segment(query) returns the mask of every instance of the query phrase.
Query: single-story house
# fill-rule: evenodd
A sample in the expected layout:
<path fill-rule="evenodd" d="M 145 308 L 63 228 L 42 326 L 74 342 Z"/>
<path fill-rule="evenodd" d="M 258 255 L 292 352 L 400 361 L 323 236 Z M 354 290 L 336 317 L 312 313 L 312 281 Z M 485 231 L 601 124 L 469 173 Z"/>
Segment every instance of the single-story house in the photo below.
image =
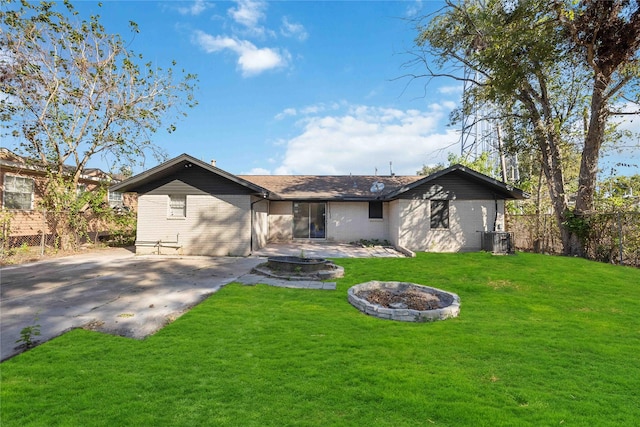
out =
<path fill-rule="evenodd" d="M 32 246 L 40 245 L 42 237 L 46 236 L 47 241 L 53 241 L 51 217 L 44 209 L 39 206 L 45 194 L 48 181 L 47 174 L 47 165 L 36 159 L 21 156 L 6 148 L 0 147 L 0 209 L 2 228 L 0 238 L 7 239 L 9 246 L 18 246 L 23 243 Z M 108 183 L 119 182 L 123 177 L 109 174 L 99 169 L 87 168 L 80 177 L 77 192 L 92 191 Z M 136 210 L 136 199 L 134 194 L 123 194 L 119 192 L 109 192 L 105 200 L 113 209 Z M 109 228 L 107 224 L 97 218 L 87 209 L 84 214 L 88 224 L 89 237 L 93 238 L 106 234 Z M 66 167 L 69 173 L 73 172 L 73 167 Z"/>
<path fill-rule="evenodd" d="M 138 192 L 138 216 L 136 252 L 142 254 L 151 253 L 224 256 L 229 255 L 245 256 L 271 242 L 297 240 L 348 242 L 363 240 L 386 240 L 399 249 L 445 252 L 481 250 L 481 232 L 504 230 L 505 200 L 527 198 L 525 192 L 460 165 L 455 165 L 428 176 L 288 176 L 280 175 L 258 176 L 237 176 L 186 154 L 182 155 L 110 187 L 111 191 Z"/>

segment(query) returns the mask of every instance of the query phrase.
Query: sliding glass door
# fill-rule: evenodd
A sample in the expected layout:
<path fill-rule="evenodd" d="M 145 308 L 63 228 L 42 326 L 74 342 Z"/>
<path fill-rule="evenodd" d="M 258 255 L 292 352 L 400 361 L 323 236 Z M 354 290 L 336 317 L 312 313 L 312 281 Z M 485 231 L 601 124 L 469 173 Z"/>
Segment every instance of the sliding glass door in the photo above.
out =
<path fill-rule="evenodd" d="M 294 202 L 293 207 L 293 238 L 311 238 L 324 239 L 326 236 L 326 203 L 318 203 Z"/>

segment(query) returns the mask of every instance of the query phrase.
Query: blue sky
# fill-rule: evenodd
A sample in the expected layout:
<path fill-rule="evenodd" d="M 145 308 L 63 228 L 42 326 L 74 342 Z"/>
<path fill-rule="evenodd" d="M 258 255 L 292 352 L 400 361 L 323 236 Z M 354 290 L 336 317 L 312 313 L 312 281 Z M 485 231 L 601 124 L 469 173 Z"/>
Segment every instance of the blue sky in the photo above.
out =
<path fill-rule="evenodd" d="M 396 174 L 414 174 L 424 164 L 447 160 L 445 146 L 458 153 L 458 132 L 446 127 L 449 113 L 460 97 L 461 87 L 445 81 L 430 85 L 426 96 L 421 83 L 408 84 L 406 79 L 395 80 L 407 72 L 402 66 L 412 58 L 405 53 L 412 48 L 416 32 L 408 19 L 441 8 L 441 2 L 394 1 L 278 2 L 246 1 L 233 2 L 175 1 L 104 1 L 100 8 L 95 1 L 74 3 L 83 18 L 98 12 L 108 31 L 118 33 L 126 40 L 133 40 L 129 48 L 161 66 L 169 66 L 172 59 L 182 68 L 199 75 L 198 106 L 187 111 L 188 117 L 177 122 L 177 131 L 171 134 L 158 133 L 152 139 L 173 157 L 185 152 L 204 161 L 216 160 L 218 167 L 237 174 L 372 174 L 388 174 L 391 166 Z M 133 37 L 128 26 L 129 19 L 138 23 L 140 32 Z M 98 160 L 93 166 L 109 168 Z"/>
<path fill-rule="evenodd" d="M 425 164 L 446 163 L 448 151 L 460 155 L 459 130 L 447 126 L 449 113 L 459 102 L 463 86 L 449 80 L 431 81 L 425 91 L 424 82 L 399 78 L 409 71 L 403 67 L 412 57 L 406 53 L 413 49 L 416 30 L 410 19 L 432 13 L 443 6 L 442 1 L 287 1 L 269 2 L 253 0 L 232 1 L 107 1 L 100 7 L 93 1 L 73 2 L 83 19 L 98 13 L 107 30 L 131 41 L 130 48 L 161 67 L 168 67 L 174 59 L 179 67 L 199 76 L 198 106 L 187 111 L 188 116 L 177 123 L 177 131 L 171 134 L 158 133 L 153 136 L 154 143 L 164 148 L 171 158 L 184 152 L 207 162 L 215 158 L 218 167 L 236 174 L 375 174 L 414 174 Z M 624 159 L 630 163 L 640 164 L 636 142 L 636 147 L 625 154 Z M 110 170 L 109 162 L 96 159 L 90 166 Z M 141 32 L 133 35 L 128 26 L 129 20 L 137 23 Z M 155 167 L 155 161 L 149 159 L 143 168 Z"/>

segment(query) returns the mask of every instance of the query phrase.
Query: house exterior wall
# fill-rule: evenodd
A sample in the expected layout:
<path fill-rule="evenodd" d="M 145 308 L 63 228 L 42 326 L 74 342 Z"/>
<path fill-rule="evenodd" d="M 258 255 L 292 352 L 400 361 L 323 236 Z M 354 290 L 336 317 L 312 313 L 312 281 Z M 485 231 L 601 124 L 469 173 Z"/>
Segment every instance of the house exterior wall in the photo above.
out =
<path fill-rule="evenodd" d="M 270 242 L 289 241 L 295 237 L 320 236 L 329 241 L 388 240 L 394 245 L 414 251 L 445 251 L 476 250 L 481 248 L 481 231 L 504 230 L 504 198 L 521 197 L 507 186 L 489 178 L 457 166 L 424 179 L 405 177 L 392 184 L 385 197 L 392 199 L 381 202 L 383 218 L 369 218 L 370 198 L 374 196 L 351 184 L 339 191 L 333 183 L 344 184 L 344 176 L 319 179 L 312 177 L 286 177 L 280 181 L 271 177 L 239 178 L 184 155 L 153 169 L 148 173 L 113 187 L 138 192 L 140 196 L 137 244 L 139 253 L 177 253 L 207 255 L 246 255 Z M 374 216 L 380 216 L 380 204 L 376 204 L 371 211 Z M 324 212 L 325 230 L 318 225 Z M 309 217 L 298 209 L 309 208 Z M 322 210 L 318 203 L 326 203 L 326 211 Z M 431 207 L 437 210 L 431 219 Z M 309 218 L 307 225 L 303 218 Z M 264 200 L 259 195 L 272 200 Z"/>
<path fill-rule="evenodd" d="M 388 239 L 392 245 L 396 246 L 400 246 L 400 208 L 400 200 L 393 200 L 387 203 L 389 213 L 387 217 L 388 225 Z"/>
<path fill-rule="evenodd" d="M 368 219 L 368 202 L 327 202 L 327 241 L 349 242 L 365 239 L 388 240 L 391 244 L 415 251 L 446 252 L 481 250 L 481 231 L 494 231 L 494 221 L 498 230 L 504 230 L 504 200 L 450 200 L 449 209 L 449 229 L 430 229 L 430 199 L 399 199 L 383 203 L 383 219 Z M 276 201 L 269 204 L 269 242 L 292 241 L 293 216 L 292 201 Z M 496 218 L 496 203 L 498 208 Z"/>
<path fill-rule="evenodd" d="M 431 215 L 429 199 L 422 200 L 416 199 L 399 199 L 398 204 L 398 232 L 397 243 L 392 239 L 393 243 L 413 251 L 440 252 L 474 251 L 481 249 L 481 231 L 494 231 L 494 221 L 496 221 L 496 229 L 504 229 L 504 200 L 497 201 L 497 220 L 496 216 L 496 200 L 451 200 L 449 204 L 449 228 L 443 229 L 431 229 L 429 220 Z"/>
<path fill-rule="evenodd" d="M 363 239 L 368 240 L 378 239 L 379 240 L 389 240 L 389 233 L 388 222 L 389 212 L 388 203 L 383 203 L 383 219 L 369 219 L 369 202 L 329 202 L 327 216 L 327 240 L 342 242 L 351 242 Z"/>
<path fill-rule="evenodd" d="M 269 216 L 268 223 L 269 227 L 268 238 L 268 242 L 279 242 L 293 240 L 293 203 L 290 201 L 271 201 L 269 205 Z"/>
<path fill-rule="evenodd" d="M 3 215 L 9 217 L 9 225 L 7 235 L 12 237 L 19 236 L 37 236 L 43 233 L 50 235 L 51 231 L 47 222 L 44 210 L 38 206 L 42 200 L 46 183 L 46 178 L 41 174 L 31 171 L 14 171 L 3 168 L 0 171 L 0 199 Z M 34 189 L 32 198 L 31 209 L 7 209 L 4 202 L 5 190 L 5 176 L 17 176 L 32 179 L 34 183 Z M 36 244 L 35 240 L 30 243 Z"/>
<path fill-rule="evenodd" d="M 388 223 L 389 212 L 388 203 L 383 203 L 383 219 L 369 219 L 369 202 L 328 202 L 326 214 L 326 241 L 349 242 L 367 239 L 389 240 Z M 276 242 L 289 241 L 293 239 L 293 201 L 271 201 L 269 208 L 269 242 Z"/>
<path fill-rule="evenodd" d="M 268 240 L 269 226 L 269 216 L 268 216 L 270 201 L 253 197 L 252 196 L 253 212 L 253 225 L 252 250 L 256 250 L 265 246 Z"/>
<path fill-rule="evenodd" d="M 138 202 L 138 223 L 136 245 L 136 254 L 174 254 L 220 256 L 246 256 L 250 254 L 251 225 L 250 195 L 229 195 L 219 196 L 196 194 L 186 195 L 186 216 L 182 218 L 168 218 L 169 194 L 146 194 L 140 196 Z M 158 245 L 159 240 L 164 242 Z"/>

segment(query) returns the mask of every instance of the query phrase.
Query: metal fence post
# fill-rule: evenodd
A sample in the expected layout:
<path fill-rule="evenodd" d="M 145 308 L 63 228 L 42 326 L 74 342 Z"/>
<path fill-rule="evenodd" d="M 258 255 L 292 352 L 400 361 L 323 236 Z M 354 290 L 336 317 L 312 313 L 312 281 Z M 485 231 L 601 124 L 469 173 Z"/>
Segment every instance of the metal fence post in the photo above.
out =
<path fill-rule="evenodd" d="M 46 224 L 46 209 L 43 208 L 42 215 L 43 213 L 43 223 L 41 237 L 41 251 L 40 255 L 44 257 L 45 248 L 45 244 Z"/>
<path fill-rule="evenodd" d="M 618 222 L 619 242 L 619 247 L 620 265 L 624 265 L 623 258 L 623 233 L 622 220 L 622 216 L 621 212 L 618 212 L 617 216 Z"/>

